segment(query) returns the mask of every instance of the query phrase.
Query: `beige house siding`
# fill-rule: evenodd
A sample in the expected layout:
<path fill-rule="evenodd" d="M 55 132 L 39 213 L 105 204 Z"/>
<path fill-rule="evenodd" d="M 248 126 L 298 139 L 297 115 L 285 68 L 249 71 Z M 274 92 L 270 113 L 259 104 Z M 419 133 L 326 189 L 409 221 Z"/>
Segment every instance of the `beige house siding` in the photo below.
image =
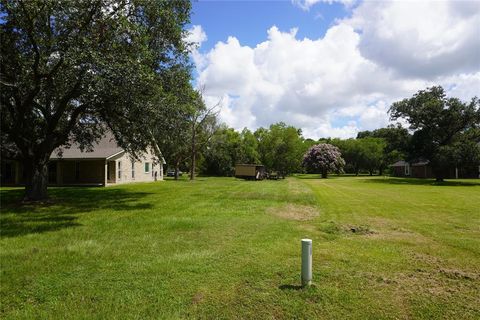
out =
<path fill-rule="evenodd" d="M 156 162 L 154 155 L 150 152 L 148 152 L 139 160 L 135 160 L 127 153 L 123 153 L 113 158 L 108 160 L 114 162 L 114 166 L 111 165 L 109 169 L 115 168 L 115 184 L 137 182 L 144 182 L 155 181 L 155 172 L 157 172 L 157 180 L 163 180 L 163 165 Z M 145 172 L 145 163 L 149 163 L 149 168 L 148 172 Z"/>
<path fill-rule="evenodd" d="M 52 153 L 48 166 L 48 183 L 51 185 L 100 185 L 107 186 L 121 183 L 144 182 L 163 180 L 163 157 L 160 164 L 151 149 L 138 160 L 133 159 L 130 155 L 119 147 L 114 140 L 112 134 L 101 139 L 95 146 L 91 152 L 83 152 L 77 145 L 64 150 L 60 148 Z M 7 160 L 1 159 L 1 184 L 5 183 L 19 185 L 24 183 L 23 168 L 22 164 L 14 160 Z M 148 163 L 148 171 L 145 170 L 145 163 Z"/>

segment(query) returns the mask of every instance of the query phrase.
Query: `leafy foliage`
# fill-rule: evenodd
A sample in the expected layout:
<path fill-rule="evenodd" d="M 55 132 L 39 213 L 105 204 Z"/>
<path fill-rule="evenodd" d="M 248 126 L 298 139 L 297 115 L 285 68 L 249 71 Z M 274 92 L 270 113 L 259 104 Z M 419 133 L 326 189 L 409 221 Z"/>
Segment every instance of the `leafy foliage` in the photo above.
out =
<path fill-rule="evenodd" d="M 386 144 L 384 150 L 383 161 L 379 168 L 381 172 L 386 166 L 395 162 L 399 160 L 403 160 L 407 158 L 410 147 L 411 139 L 411 135 L 408 131 L 408 129 L 404 128 L 398 123 L 395 125 L 390 125 L 385 128 L 381 128 L 371 131 L 363 131 L 358 133 L 357 139 L 369 138 L 379 138 L 384 139 Z"/>
<path fill-rule="evenodd" d="M 309 172 L 316 173 L 322 173 L 322 177 L 326 178 L 328 172 L 334 172 L 339 173 L 344 168 L 345 162 L 341 155 L 340 151 L 337 147 L 330 144 L 322 143 L 313 146 L 305 153 L 302 164 Z"/>
<path fill-rule="evenodd" d="M 479 132 L 480 124 L 480 103 L 477 97 L 472 98 L 468 104 L 456 98 L 447 98 L 443 88 L 439 86 L 417 92 L 413 97 L 396 102 L 391 106 L 390 111 L 392 119 L 403 118 L 409 122 L 411 130 L 414 130 L 409 155 L 411 159 L 421 157 L 429 160 L 434 173 L 438 180 L 442 180 L 450 168 L 463 164 L 480 163 L 479 148 L 480 136 Z"/>
<path fill-rule="evenodd" d="M 385 164 L 385 159 L 384 150 L 386 146 L 385 139 L 368 137 L 369 138 L 355 139 L 348 139 L 344 140 L 338 139 L 334 139 L 330 142 L 339 148 L 346 163 L 345 168 L 346 172 L 358 174 L 362 170 L 368 171 L 372 175 L 377 169 L 381 169 Z"/>
<path fill-rule="evenodd" d="M 9 153 L 14 155 L 24 163 L 27 178 L 26 197 L 32 199 L 46 198 L 46 165 L 50 155 L 55 148 L 76 142 L 86 149 L 107 130 L 111 130 L 121 146 L 137 155 L 151 145 L 152 139 L 151 127 L 158 121 L 158 111 L 166 105 L 170 93 L 162 85 L 162 74 L 173 66 L 186 64 L 187 45 L 183 41 L 191 5 L 189 1 L 148 1 L 142 0 L 120 1 L 106 0 L 88 1 L 44 0 L 21 1 L 7 0 L 0 3 L 1 71 L 1 130 L 2 140 L 9 141 Z"/>
<path fill-rule="evenodd" d="M 258 141 L 258 150 L 261 162 L 266 166 L 268 170 L 272 170 L 287 174 L 300 171 L 302 155 L 306 150 L 301 133 L 301 130 L 291 126 L 289 126 L 282 122 L 271 125 L 269 129 L 261 128 L 257 129 L 254 133 Z"/>
<path fill-rule="evenodd" d="M 257 150 L 257 140 L 251 131 L 246 128 L 239 132 L 235 131 L 233 128 L 229 128 L 225 125 L 221 125 L 214 134 L 203 153 L 203 160 L 201 166 L 201 172 L 208 175 L 225 176 L 230 176 L 234 174 L 235 165 L 239 163 L 259 163 L 259 158 Z"/>

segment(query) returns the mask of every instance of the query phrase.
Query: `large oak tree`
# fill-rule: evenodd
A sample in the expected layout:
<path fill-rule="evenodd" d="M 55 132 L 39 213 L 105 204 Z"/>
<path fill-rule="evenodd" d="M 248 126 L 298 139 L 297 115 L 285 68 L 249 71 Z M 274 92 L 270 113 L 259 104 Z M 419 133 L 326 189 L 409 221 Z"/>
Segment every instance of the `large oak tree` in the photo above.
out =
<path fill-rule="evenodd" d="M 424 158 L 430 161 L 433 173 L 438 181 L 442 180 L 453 167 L 460 165 L 480 165 L 479 145 L 480 141 L 480 101 L 476 96 L 468 102 L 464 102 L 457 98 L 447 97 L 442 87 L 438 86 L 419 91 L 410 98 L 393 103 L 390 109 L 391 118 L 395 120 L 401 118 L 407 120 L 410 125 L 410 129 L 414 131 L 411 141 L 410 150 L 410 158 Z"/>
<path fill-rule="evenodd" d="M 77 1 L 57 0 L 2 0 L 0 5 L 1 69 L 0 79 L 2 156 L 8 155 L 21 161 L 25 169 L 26 187 L 25 198 L 29 200 L 39 200 L 47 197 L 47 163 L 52 152 L 59 146 L 67 146 L 73 142 L 87 148 L 107 130 L 112 131 L 120 145 L 135 155 L 140 153 L 152 143 L 152 126 L 158 122 L 157 111 L 165 106 L 171 93 L 162 86 L 162 74 L 174 66 L 186 64 L 185 25 L 188 21 L 191 5 L 189 1 L 173 0 L 126 0 L 122 1 L 104 0 Z"/>

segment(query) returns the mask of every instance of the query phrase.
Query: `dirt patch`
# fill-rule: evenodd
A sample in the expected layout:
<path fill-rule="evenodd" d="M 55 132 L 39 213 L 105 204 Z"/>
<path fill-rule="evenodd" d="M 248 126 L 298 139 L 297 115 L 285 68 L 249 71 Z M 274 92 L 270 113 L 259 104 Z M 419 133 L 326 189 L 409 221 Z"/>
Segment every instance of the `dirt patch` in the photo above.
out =
<path fill-rule="evenodd" d="M 347 235 L 351 234 L 354 235 L 366 235 L 377 234 L 370 226 L 366 225 L 341 225 L 336 223 L 332 221 L 327 222 L 323 223 L 318 227 L 319 231 L 332 235 Z"/>
<path fill-rule="evenodd" d="M 455 269 L 443 269 L 443 268 L 439 270 L 440 274 L 444 275 L 449 278 L 452 279 L 459 279 L 472 280 L 476 280 L 480 279 L 480 275 L 479 273 L 467 272 L 461 270 Z"/>
<path fill-rule="evenodd" d="M 398 274 L 395 278 L 397 283 L 415 292 L 423 292 L 437 296 L 450 296 L 462 293 L 471 292 L 476 290 L 476 278 L 469 278 L 476 275 L 457 270 L 432 270 L 418 269 L 413 272 L 402 274 Z M 472 282 L 463 280 L 474 280 Z"/>
<path fill-rule="evenodd" d="M 457 280 L 480 280 L 480 272 L 467 271 L 454 268 L 453 269 L 441 267 L 445 262 L 437 257 L 425 254 L 418 253 L 414 253 L 413 258 L 418 262 L 425 264 L 429 267 L 434 269 L 439 274 L 447 278 Z M 422 270 L 421 268 L 417 270 Z"/>
<path fill-rule="evenodd" d="M 417 244 L 432 244 L 433 240 L 422 235 L 418 233 L 404 229 L 396 228 L 394 229 L 381 229 L 377 232 L 370 235 L 372 239 L 375 239 L 381 241 L 385 240 L 388 241 L 397 241 L 406 243 Z"/>
<path fill-rule="evenodd" d="M 422 294 L 447 298 L 460 295 L 465 296 L 466 299 L 471 299 L 478 300 L 473 293 L 477 291 L 478 281 L 478 274 L 470 273 L 458 270 L 429 269 L 417 268 L 416 270 L 403 273 L 398 273 L 391 275 L 379 275 L 371 273 L 363 273 L 363 276 L 379 284 L 396 288 L 399 294 L 407 295 L 416 294 Z"/>
<path fill-rule="evenodd" d="M 197 304 L 201 303 L 204 299 L 204 294 L 202 292 L 198 292 L 193 296 L 192 300 L 192 304 L 196 305 Z"/>
<path fill-rule="evenodd" d="M 417 262 L 418 262 L 432 266 L 438 266 L 444 263 L 444 261 L 439 258 L 428 254 L 418 253 L 413 253 L 412 256 L 416 263 Z"/>
<path fill-rule="evenodd" d="M 284 219 L 299 221 L 306 221 L 311 220 L 318 216 L 319 212 L 317 208 L 310 206 L 292 204 L 288 204 L 280 207 L 271 207 L 266 210 L 267 213 Z"/>
<path fill-rule="evenodd" d="M 368 226 L 366 225 L 360 225 L 358 226 L 347 226 L 346 228 L 347 232 L 358 235 L 367 235 L 376 233 Z"/>

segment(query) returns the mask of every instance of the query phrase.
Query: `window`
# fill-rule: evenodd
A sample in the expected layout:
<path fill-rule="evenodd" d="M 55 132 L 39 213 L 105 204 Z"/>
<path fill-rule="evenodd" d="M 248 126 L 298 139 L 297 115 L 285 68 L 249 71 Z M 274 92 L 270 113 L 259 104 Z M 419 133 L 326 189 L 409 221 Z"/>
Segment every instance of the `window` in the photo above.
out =
<path fill-rule="evenodd" d="M 150 171 L 150 163 L 149 162 L 145 162 L 145 173 L 149 173 Z"/>
<path fill-rule="evenodd" d="M 131 165 L 131 178 L 134 179 L 135 177 L 135 164 L 134 160 L 132 160 Z"/>
<path fill-rule="evenodd" d="M 408 176 L 410 175 L 410 168 L 409 163 L 406 163 L 405 166 L 405 175 Z"/>
<path fill-rule="evenodd" d="M 118 179 L 121 180 L 122 170 L 121 172 L 122 166 L 122 162 L 120 161 L 118 161 Z"/>

